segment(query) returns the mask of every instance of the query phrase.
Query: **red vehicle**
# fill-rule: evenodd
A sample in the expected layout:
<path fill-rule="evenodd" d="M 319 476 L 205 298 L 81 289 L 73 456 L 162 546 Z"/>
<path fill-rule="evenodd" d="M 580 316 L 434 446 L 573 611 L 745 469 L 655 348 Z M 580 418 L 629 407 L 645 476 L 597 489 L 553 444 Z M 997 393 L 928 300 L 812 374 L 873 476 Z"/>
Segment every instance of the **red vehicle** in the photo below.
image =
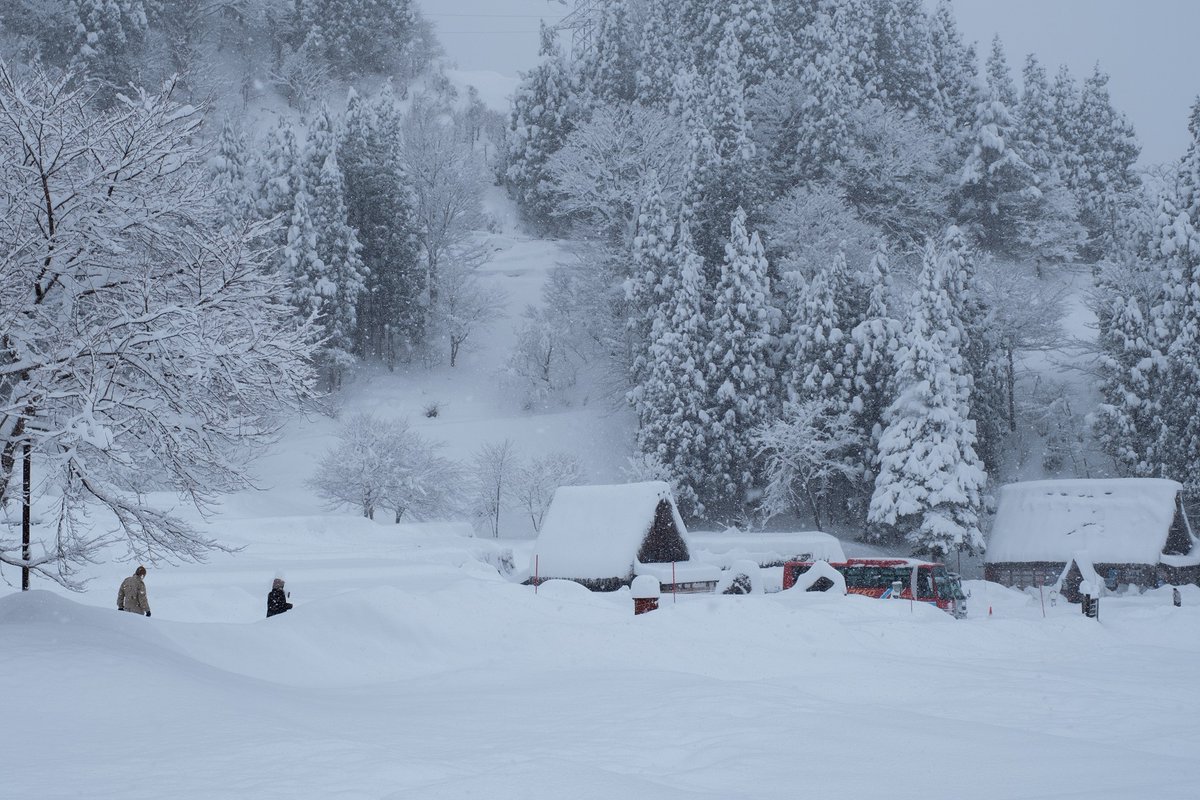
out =
<path fill-rule="evenodd" d="M 959 575 L 949 572 L 943 564 L 905 558 L 853 558 L 843 562 L 830 562 L 831 566 L 844 576 L 848 593 L 881 598 L 907 599 L 931 603 L 960 619 L 966 616 L 966 600 Z M 795 585 L 799 576 L 808 571 L 815 562 L 785 562 L 782 587 L 786 590 Z"/>

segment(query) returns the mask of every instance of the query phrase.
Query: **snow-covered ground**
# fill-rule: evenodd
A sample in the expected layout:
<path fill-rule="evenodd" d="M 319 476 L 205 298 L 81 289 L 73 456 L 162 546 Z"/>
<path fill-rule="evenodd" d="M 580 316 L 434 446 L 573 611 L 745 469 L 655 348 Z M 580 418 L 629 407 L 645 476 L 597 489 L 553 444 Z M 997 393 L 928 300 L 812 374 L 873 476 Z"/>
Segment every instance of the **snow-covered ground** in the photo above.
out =
<path fill-rule="evenodd" d="M 1099 623 L 1061 602 L 1042 613 L 1037 598 L 973 582 L 971 618 L 962 621 L 920 604 L 788 592 L 764 595 L 664 597 L 659 611 L 634 617 L 630 593 L 592 594 L 574 584 L 553 581 L 535 590 L 510 583 L 485 562 L 502 545 L 461 535 L 463 529 L 400 527 L 330 516 L 220 521 L 226 539 L 247 548 L 206 564 L 151 569 L 147 584 L 154 615 L 149 619 L 116 612 L 112 597 L 128 565 L 105 565 L 88 593 L 68 597 L 46 590 L 0 596 L 0 672 L 6 689 L 0 749 L 5 755 L 4 797 L 69 798 L 748 798 L 808 795 L 907 798 L 1191 798 L 1200 775 L 1194 664 L 1200 655 L 1200 589 L 1188 589 L 1178 610 L 1167 591 L 1103 599 Z M 277 573 L 285 575 L 296 608 L 281 617 L 263 620 L 266 591 Z"/>

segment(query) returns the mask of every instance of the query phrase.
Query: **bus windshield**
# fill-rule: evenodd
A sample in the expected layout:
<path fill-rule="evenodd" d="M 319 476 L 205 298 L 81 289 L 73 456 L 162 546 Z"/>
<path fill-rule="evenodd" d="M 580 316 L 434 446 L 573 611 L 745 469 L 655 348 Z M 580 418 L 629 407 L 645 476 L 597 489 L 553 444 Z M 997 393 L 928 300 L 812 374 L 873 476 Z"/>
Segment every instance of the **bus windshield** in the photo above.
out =
<path fill-rule="evenodd" d="M 934 568 L 934 576 L 936 583 L 938 594 L 941 598 L 961 600 L 965 598 L 961 585 L 961 579 L 956 575 L 952 576 L 944 567 L 940 566 Z"/>

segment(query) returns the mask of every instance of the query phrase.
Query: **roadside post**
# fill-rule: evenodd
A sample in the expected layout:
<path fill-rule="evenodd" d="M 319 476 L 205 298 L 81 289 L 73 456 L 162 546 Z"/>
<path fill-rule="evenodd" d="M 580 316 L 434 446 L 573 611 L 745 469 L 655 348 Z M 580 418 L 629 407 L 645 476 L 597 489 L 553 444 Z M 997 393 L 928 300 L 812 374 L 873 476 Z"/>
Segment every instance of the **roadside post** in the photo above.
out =
<path fill-rule="evenodd" d="M 634 578 L 631 585 L 634 607 L 634 614 L 638 615 L 658 609 L 660 590 L 659 579 L 650 575 L 641 575 Z"/>

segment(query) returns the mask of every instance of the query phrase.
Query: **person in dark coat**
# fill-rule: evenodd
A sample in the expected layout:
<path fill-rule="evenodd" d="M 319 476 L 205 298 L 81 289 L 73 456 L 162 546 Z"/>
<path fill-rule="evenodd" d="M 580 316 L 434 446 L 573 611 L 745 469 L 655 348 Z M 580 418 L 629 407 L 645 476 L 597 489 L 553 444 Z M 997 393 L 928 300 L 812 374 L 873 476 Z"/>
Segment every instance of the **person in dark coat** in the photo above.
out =
<path fill-rule="evenodd" d="M 267 611 L 266 615 L 268 618 L 275 615 L 283 613 L 293 608 L 293 604 L 287 601 L 288 593 L 285 593 L 284 587 L 285 583 L 282 578 L 276 578 L 268 595 L 267 602 Z"/>

